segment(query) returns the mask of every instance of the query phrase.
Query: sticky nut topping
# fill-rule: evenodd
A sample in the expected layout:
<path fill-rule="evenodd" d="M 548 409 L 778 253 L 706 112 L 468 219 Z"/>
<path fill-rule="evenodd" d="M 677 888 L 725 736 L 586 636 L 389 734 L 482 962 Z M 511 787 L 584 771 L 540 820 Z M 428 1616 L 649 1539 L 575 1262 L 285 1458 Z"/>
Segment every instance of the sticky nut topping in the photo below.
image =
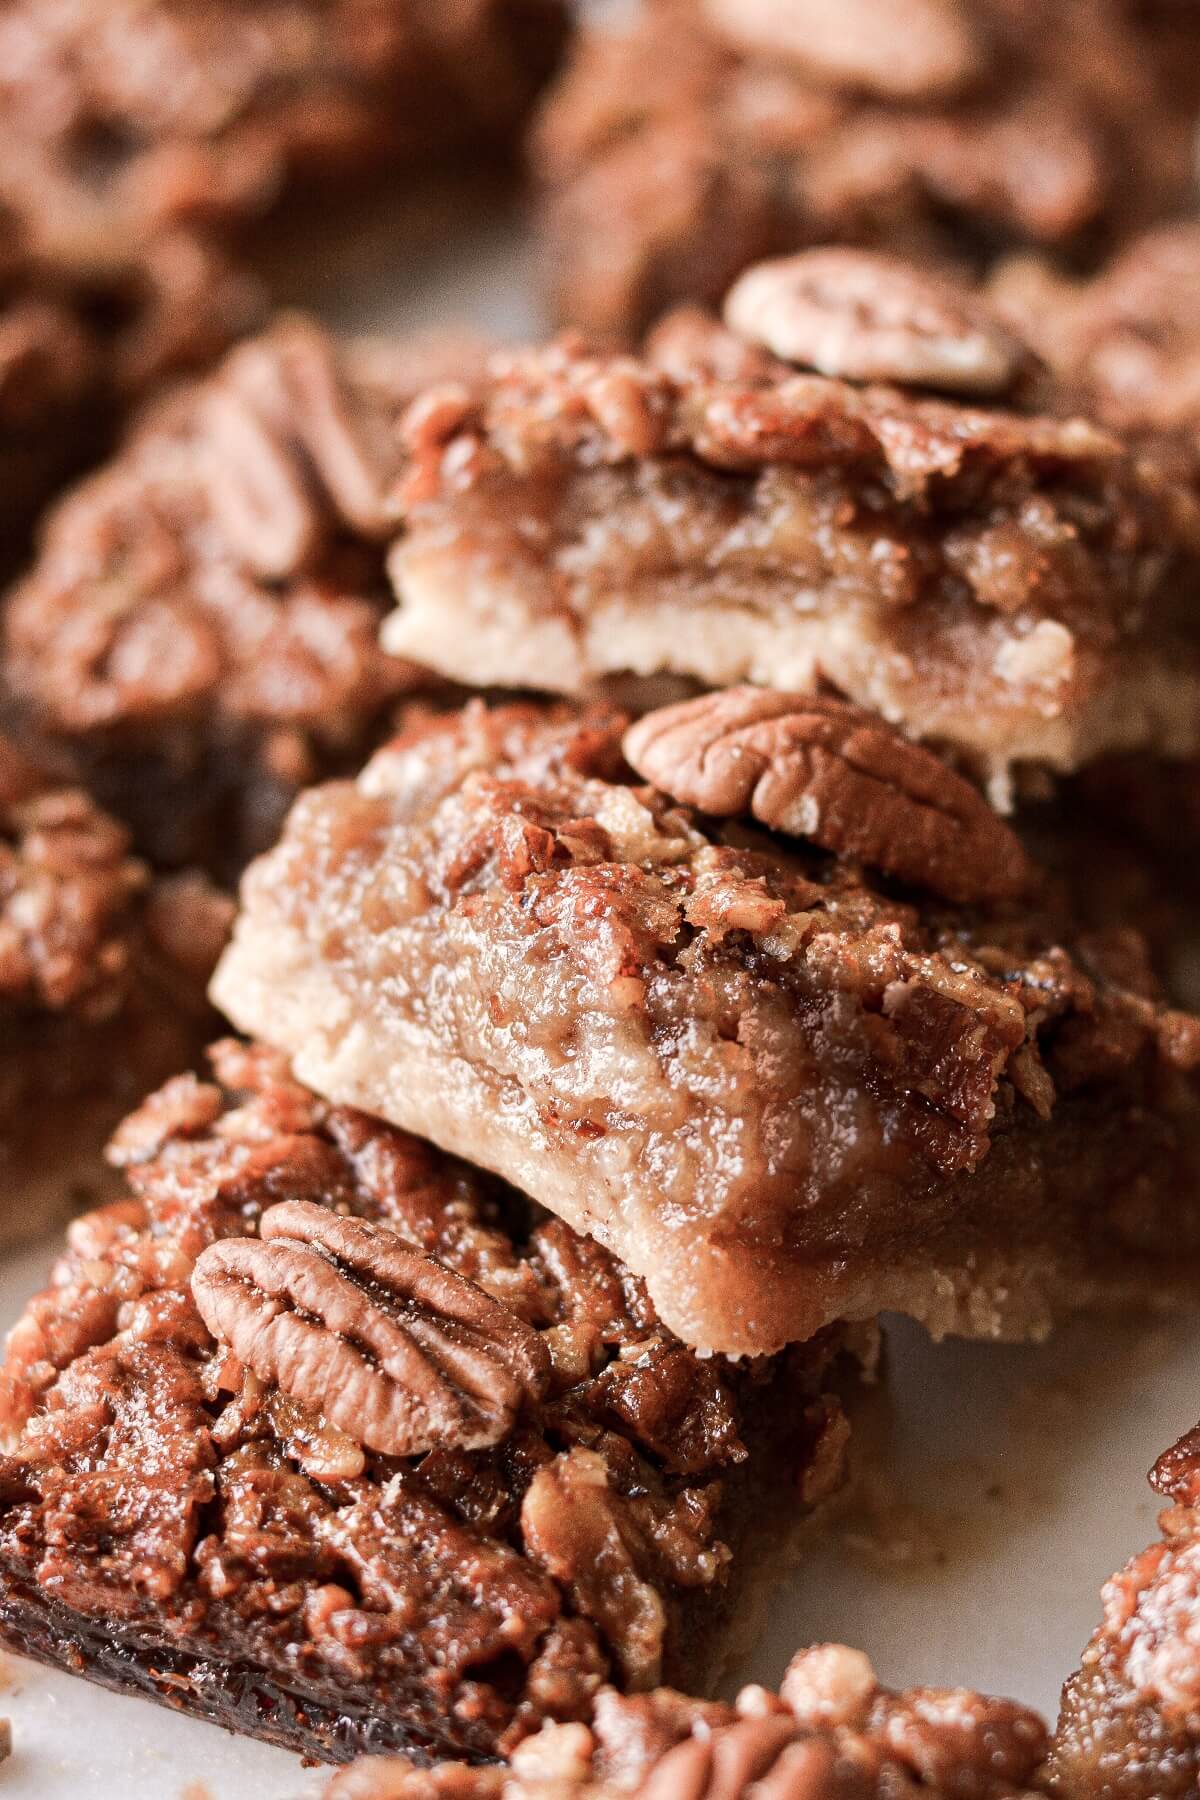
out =
<path fill-rule="evenodd" d="M 850 382 L 894 384 L 993 399 L 1008 393 L 1035 365 L 1034 355 L 991 307 L 950 280 L 882 254 L 835 248 L 814 250 L 753 266 L 735 284 L 725 301 L 725 322 L 739 337 L 787 362 Z"/>
<path fill-rule="evenodd" d="M 192 1293 L 206 1325 L 255 1375 L 310 1408 L 357 1443 L 378 1453 L 405 1458 L 448 1444 L 465 1451 L 492 1446 L 506 1439 L 519 1412 L 543 1394 L 550 1377 L 550 1356 L 535 1330 L 472 1282 L 427 1255 L 408 1247 L 388 1228 L 340 1216 L 319 1205 L 300 1201 L 277 1204 L 262 1216 L 259 1238 L 225 1239 L 203 1251 L 192 1275 Z"/>
<path fill-rule="evenodd" d="M 1019 840 L 974 787 L 931 752 L 911 742 L 876 717 L 837 699 L 741 686 L 649 713 L 626 733 L 623 752 L 634 769 L 663 793 L 716 818 L 749 817 L 773 830 L 810 840 L 833 854 L 857 858 L 898 879 L 962 904 L 1011 898 L 1028 888 L 1033 873 Z"/>

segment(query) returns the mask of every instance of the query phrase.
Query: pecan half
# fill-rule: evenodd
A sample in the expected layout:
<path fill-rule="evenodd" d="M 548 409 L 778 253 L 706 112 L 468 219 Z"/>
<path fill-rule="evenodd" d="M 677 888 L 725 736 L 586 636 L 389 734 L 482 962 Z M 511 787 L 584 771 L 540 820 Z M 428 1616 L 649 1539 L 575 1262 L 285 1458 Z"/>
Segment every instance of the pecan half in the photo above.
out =
<path fill-rule="evenodd" d="M 950 281 L 881 254 L 837 248 L 815 250 L 754 266 L 739 279 L 725 300 L 725 320 L 731 330 L 783 360 L 847 381 L 891 383 L 987 397 L 1004 395 L 1035 364 L 1032 353 L 990 307 Z"/>
<path fill-rule="evenodd" d="M 931 752 L 911 742 L 875 716 L 836 699 L 740 687 L 649 713 L 626 733 L 623 750 L 632 767 L 664 793 L 715 817 L 750 816 L 770 828 L 810 840 L 835 854 L 856 857 L 901 880 L 962 903 L 1014 897 L 1030 884 L 1031 868 L 1020 843 L 977 790 Z"/>
<path fill-rule="evenodd" d="M 192 1278 L 193 1295 L 206 1324 L 256 1375 L 323 1415 L 324 1419 L 369 1449 L 395 1456 L 415 1455 L 446 1444 L 469 1450 L 493 1445 L 506 1438 L 521 1407 L 542 1395 L 549 1378 L 549 1356 L 536 1331 L 474 1284 L 405 1244 L 387 1228 L 341 1217 L 312 1202 L 284 1202 L 263 1214 L 260 1239 L 228 1239 L 210 1246 L 198 1260 Z"/>
<path fill-rule="evenodd" d="M 203 473 L 212 509 L 234 552 L 262 579 L 279 579 L 302 568 L 322 545 L 331 525 L 344 524 L 368 539 L 384 539 L 393 521 L 388 496 L 400 468 L 400 449 L 383 424 L 358 403 L 340 369 L 332 339 L 301 318 L 289 318 L 268 336 L 235 350 L 206 391 L 202 408 L 206 431 Z"/>
<path fill-rule="evenodd" d="M 717 28 L 736 45 L 774 57 L 794 57 L 829 83 L 893 97 L 910 99 L 943 94 L 960 88 L 980 71 L 980 46 L 958 0 L 705 0 L 706 11 Z"/>

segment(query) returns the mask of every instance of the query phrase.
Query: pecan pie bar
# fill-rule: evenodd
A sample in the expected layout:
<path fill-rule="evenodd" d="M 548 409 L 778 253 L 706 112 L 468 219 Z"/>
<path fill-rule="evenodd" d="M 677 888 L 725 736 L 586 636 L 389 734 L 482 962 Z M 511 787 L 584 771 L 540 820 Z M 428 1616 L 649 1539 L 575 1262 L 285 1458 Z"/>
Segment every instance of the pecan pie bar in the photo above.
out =
<path fill-rule="evenodd" d="M 725 327 L 694 311 L 674 315 L 636 358 L 564 338 L 538 350 L 497 356 L 482 384 L 428 392 L 407 417 L 406 529 L 391 558 L 399 606 L 384 628 L 387 647 L 466 683 L 577 692 L 611 671 L 672 672 L 715 688 L 746 679 L 785 689 L 824 684 L 970 759 L 1005 802 L 1013 770 L 1031 764 L 1063 772 L 1115 751 L 1191 758 L 1200 746 L 1200 632 L 1193 598 L 1200 575 L 1200 485 L 1194 448 L 1175 437 L 1130 439 L 1084 418 L 993 309 L 966 288 L 872 253 L 824 249 L 749 270 L 727 298 Z"/>
<path fill-rule="evenodd" d="M 33 219 L 42 256 L 86 284 L 122 263 L 137 265 L 162 233 L 222 234 L 259 216 L 291 189 L 422 160 L 464 147 L 495 147 L 511 138 L 562 49 L 566 14 L 560 0 L 466 0 L 450 7 L 421 0 L 98 0 L 64 5 L 58 0 L 5 0 L 0 9 L 0 106 L 6 126 L 0 194 L 14 195 Z"/>
<path fill-rule="evenodd" d="M 1046 1747 L 1046 1729 L 1036 1714 L 1010 1701 L 991 1699 L 966 1690 L 915 1689 L 898 1693 L 882 1688 L 867 1657 L 841 1645 L 819 1645 L 793 1657 L 777 1695 L 759 1686 L 744 1687 L 733 1706 L 699 1701 L 667 1689 L 630 1697 L 605 1688 L 598 1694 L 589 1723 L 548 1726 L 517 1749 L 510 1768 L 472 1769 L 456 1762 L 421 1770 L 405 1758 L 368 1758 L 333 1777 L 326 1800 L 620 1800 L 865 1800 L 1024 1800 L 1034 1792 Z"/>
<path fill-rule="evenodd" d="M 1075 261 L 1092 259 L 1108 242 L 1184 203 L 1194 190 L 1193 131 L 1200 104 L 1200 19 L 1193 5 L 1160 0 L 829 0 L 646 0 L 627 25 L 587 27 L 534 136 L 534 163 L 544 189 L 552 295 L 561 319 L 601 330 L 637 329 L 678 299 L 716 300 L 740 268 L 759 257 L 828 240 L 985 264 L 1008 246 L 1036 246 Z"/>
<path fill-rule="evenodd" d="M 477 153 L 509 142 L 562 49 L 566 14 L 559 0 L 472 0 L 450 7 L 400 0 L 3 0 L 0 4 L 0 113 L 5 129 L 0 173 L 0 476 L 4 477 L 4 536 L 22 551 L 27 524 L 58 483 L 102 454 L 133 401 L 166 375 L 206 366 L 262 316 L 264 284 L 239 265 L 243 238 L 282 197 L 335 179 L 344 191 L 362 184 L 362 173 L 471 148 Z"/>
<path fill-rule="evenodd" d="M 1085 1652 L 1080 1670 L 1067 1682 L 1049 1766 L 1055 1794 L 1066 1800 L 1191 1800 L 1200 1787 L 1200 1431 L 1191 1431 L 1157 1461 L 1150 1480 L 1168 1504 L 1160 1516 L 1161 1540 L 1127 1563 L 1104 1587 L 1104 1616 Z"/>
<path fill-rule="evenodd" d="M 1200 1269 L 1200 1022 L 1162 1007 L 1136 931 L 1085 932 L 1044 887 L 1015 836 L 971 785 L 928 752 L 843 703 L 748 688 L 648 715 L 624 739 L 640 783 L 622 759 L 619 719 L 556 719 L 533 708 L 469 709 L 381 751 L 356 783 L 334 783 L 300 797 L 279 846 L 248 872 L 234 935 L 213 982 L 216 1001 L 239 1026 L 282 1046 L 317 1091 L 390 1119 L 499 1174 L 606 1245 L 646 1281 L 660 1315 L 689 1344 L 734 1354 L 767 1352 L 840 1319 L 904 1308 L 939 1330 L 1012 1337 L 1045 1331 L 1056 1307 L 1193 1294 Z"/>
<path fill-rule="evenodd" d="M 396 1748 L 480 1760 L 506 1753 L 545 1722 L 585 1721 L 603 1685 L 627 1694 L 708 1680 L 725 1619 L 743 1611 L 755 1540 L 777 1567 L 788 1528 L 839 1481 L 848 1425 L 830 1382 L 854 1363 L 843 1331 L 776 1360 L 732 1368 L 695 1357 L 661 1325 L 643 1284 L 604 1250 L 470 1168 L 365 1115 L 318 1101 L 271 1051 L 227 1041 L 214 1050 L 215 1084 L 177 1077 L 120 1126 L 110 1152 L 128 1180 L 127 1196 L 74 1222 L 51 1288 L 33 1301 L 10 1335 L 0 1390 L 6 1453 L 0 1460 L 0 1639 L 17 1651 L 325 1760 Z"/>
<path fill-rule="evenodd" d="M 4 624 L 4 665 L 9 687 L 38 731 L 66 750 L 79 773 L 113 811 L 133 824 L 139 846 L 161 864 L 201 862 L 225 875 L 270 841 L 295 789 L 322 774 L 359 763 L 417 672 L 378 649 L 378 626 L 389 601 L 383 554 L 394 525 L 392 488 L 401 466 L 394 425 L 414 389 L 480 359 L 477 343 L 447 339 L 340 347 L 316 325 L 287 316 L 263 336 L 235 350 L 216 374 L 158 403 L 113 462 L 77 487 L 47 519 L 38 562 L 10 599 Z"/>
<path fill-rule="evenodd" d="M 232 917 L 232 904 L 196 875 L 156 880 L 129 852 L 127 833 L 78 790 L 62 786 L 0 736 L 0 1195 L 0 1235 L 36 1234 L 71 1196 L 73 1184 L 95 1188 L 96 1158 L 106 1137 L 137 1096 L 198 1056 L 214 1025 L 203 991 Z"/>

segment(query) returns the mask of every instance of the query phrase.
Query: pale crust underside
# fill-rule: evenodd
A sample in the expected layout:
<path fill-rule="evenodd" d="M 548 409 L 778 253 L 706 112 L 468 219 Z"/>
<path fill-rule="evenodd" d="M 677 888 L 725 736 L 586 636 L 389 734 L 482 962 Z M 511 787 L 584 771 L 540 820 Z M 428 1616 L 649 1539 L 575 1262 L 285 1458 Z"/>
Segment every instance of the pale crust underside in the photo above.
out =
<path fill-rule="evenodd" d="M 872 616 L 868 608 L 821 610 L 819 594 L 798 592 L 785 617 L 770 602 L 759 611 L 710 587 L 690 596 L 677 586 L 590 598 L 583 610 L 559 602 L 528 568 L 504 569 L 466 544 L 421 544 L 419 534 L 394 553 L 391 573 L 402 603 L 383 625 L 384 648 L 466 685 L 524 687 L 576 696 L 613 673 L 675 674 L 717 689 L 745 682 L 803 692 L 824 678 L 857 703 L 902 726 L 912 736 L 960 748 L 988 775 L 995 799 L 1006 800 L 1013 764 L 1028 763 L 1068 773 L 1105 754 L 1144 749 L 1169 757 L 1195 754 L 1200 679 L 1185 663 L 1130 648 L 1114 658 L 1100 681 L 1080 682 L 1069 634 L 1048 622 L 1021 636 L 1000 614 L 980 622 L 979 645 L 997 701 L 987 705 L 975 684 L 956 683 L 954 672 L 921 670 L 887 638 L 886 615 Z"/>
<path fill-rule="evenodd" d="M 948 1227 L 916 1238 L 909 1251 L 874 1259 L 862 1253 L 818 1261 L 766 1245 L 721 1241 L 688 1220 L 672 1219 L 640 1172 L 577 1135 L 551 1129 L 516 1082 L 501 1084 L 491 1071 L 430 1043 L 428 1034 L 391 1008 L 357 1006 L 329 967 L 278 917 L 259 924 L 245 912 L 213 984 L 213 999 L 240 1029 L 273 1042 L 292 1056 L 296 1076 L 328 1099 L 373 1113 L 499 1175 L 604 1244 L 644 1278 L 665 1325 L 702 1353 L 768 1354 L 836 1319 L 873 1320 L 883 1311 L 903 1311 L 933 1333 L 1012 1342 L 1044 1338 L 1060 1315 L 1082 1308 L 1167 1308 L 1194 1303 L 1200 1282 L 1195 1260 L 1182 1256 L 1165 1269 L 1160 1259 L 1085 1250 L 1091 1192 L 1080 1192 L 1078 1209 L 1040 1223 L 989 1214 L 986 1177 Z"/>

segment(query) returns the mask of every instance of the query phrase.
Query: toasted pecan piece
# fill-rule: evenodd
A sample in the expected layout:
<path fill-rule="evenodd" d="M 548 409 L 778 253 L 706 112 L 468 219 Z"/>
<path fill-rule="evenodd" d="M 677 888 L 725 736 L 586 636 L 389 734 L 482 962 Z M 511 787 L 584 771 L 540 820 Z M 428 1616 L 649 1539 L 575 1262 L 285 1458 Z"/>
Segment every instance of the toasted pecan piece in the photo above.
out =
<path fill-rule="evenodd" d="M 408 1456 L 450 1444 L 467 1451 L 502 1442 L 523 1405 L 544 1391 L 550 1372 L 550 1355 L 533 1329 L 474 1283 L 402 1242 L 388 1229 L 336 1216 L 320 1205 L 298 1201 L 275 1206 L 263 1216 L 259 1238 L 232 1239 L 212 1246 L 199 1258 L 192 1279 L 192 1292 L 206 1325 L 261 1377 L 317 1411 L 356 1441 L 384 1454 Z"/>
<path fill-rule="evenodd" d="M 1031 867 L 1019 840 L 966 778 L 874 716 L 832 697 L 778 693 L 748 686 L 700 697 L 649 714 L 626 733 L 623 747 L 631 766 L 662 791 L 715 817 L 747 814 L 772 829 L 810 839 L 833 853 L 859 858 L 904 881 L 962 903 L 1012 898 L 1030 885 Z"/>
<path fill-rule="evenodd" d="M 1008 392 L 1034 361 L 1029 350 L 993 309 L 964 286 L 896 258 L 861 250 L 825 248 L 758 264 L 744 274 L 727 295 L 723 314 L 730 329 L 785 361 L 809 367 L 827 376 L 857 382 L 884 382 L 994 398 Z"/>

